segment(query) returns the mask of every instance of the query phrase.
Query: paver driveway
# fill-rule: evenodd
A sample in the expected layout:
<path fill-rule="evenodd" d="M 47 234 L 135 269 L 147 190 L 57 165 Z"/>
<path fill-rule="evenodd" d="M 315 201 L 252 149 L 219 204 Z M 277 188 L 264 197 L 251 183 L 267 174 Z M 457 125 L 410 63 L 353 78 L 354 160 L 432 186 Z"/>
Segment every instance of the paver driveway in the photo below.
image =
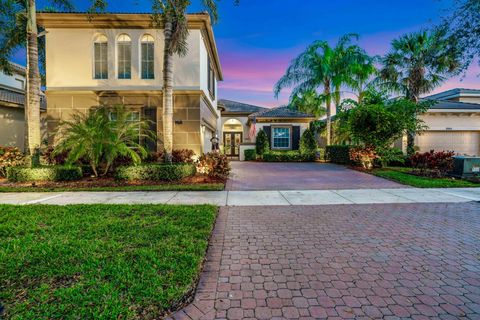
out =
<path fill-rule="evenodd" d="M 227 190 L 307 190 L 356 189 L 406 188 L 403 185 L 368 174 L 349 169 L 343 166 L 333 164 L 317 163 L 275 163 L 253 162 L 232 162 L 232 173 L 227 183 Z"/>
<path fill-rule="evenodd" d="M 268 207 L 244 207 L 222 208 L 214 233 L 212 244 L 194 303 L 172 317 L 177 319 L 184 318 L 203 319 L 226 318 L 230 319 L 251 318 L 263 319 L 278 318 L 323 318 L 327 317 L 356 318 L 417 318 L 438 317 L 442 319 L 480 319 L 480 205 L 476 203 L 458 204 L 407 204 Z"/>

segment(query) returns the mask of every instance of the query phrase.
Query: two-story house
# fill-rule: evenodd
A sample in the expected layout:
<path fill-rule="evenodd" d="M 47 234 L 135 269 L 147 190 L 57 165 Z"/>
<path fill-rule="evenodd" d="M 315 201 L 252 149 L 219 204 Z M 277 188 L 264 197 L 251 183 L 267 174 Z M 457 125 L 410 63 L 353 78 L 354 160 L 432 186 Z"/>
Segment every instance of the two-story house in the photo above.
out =
<path fill-rule="evenodd" d="M 48 133 L 54 132 L 60 121 L 68 119 L 76 112 L 86 112 L 93 106 L 122 104 L 131 108 L 137 113 L 133 120 L 140 118 L 151 120 L 152 128 L 157 134 L 157 143 L 148 145 L 151 151 L 161 150 L 163 145 L 162 110 L 162 77 L 164 42 L 163 29 L 153 24 L 151 14 L 102 14 L 91 16 L 86 13 L 38 13 L 38 23 L 46 28 L 46 92 L 48 107 Z M 174 149 L 192 149 L 198 154 L 212 150 L 210 140 L 216 134 L 220 121 L 220 113 L 217 108 L 217 81 L 222 80 L 222 72 L 211 24 L 208 14 L 188 14 L 188 52 L 185 57 L 174 56 Z"/>

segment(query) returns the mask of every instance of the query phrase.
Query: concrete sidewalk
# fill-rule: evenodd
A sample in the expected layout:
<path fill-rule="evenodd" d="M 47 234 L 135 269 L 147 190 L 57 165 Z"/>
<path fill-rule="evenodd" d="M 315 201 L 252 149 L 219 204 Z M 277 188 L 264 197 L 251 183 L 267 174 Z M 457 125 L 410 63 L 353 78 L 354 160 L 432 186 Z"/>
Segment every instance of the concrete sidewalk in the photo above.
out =
<path fill-rule="evenodd" d="M 210 204 L 220 206 L 271 206 L 352 204 L 401 203 L 458 203 L 474 201 L 480 201 L 480 188 L 442 189 L 426 189 L 404 188 L 402 189 L 367 189 L 345 190 L 301 190 L 279 191 L 216 191 L 194 192 L 75 192 L 49 193 L 0 193 L 0 204 L 50 204 L 57 205 L 80 204 Z"/>

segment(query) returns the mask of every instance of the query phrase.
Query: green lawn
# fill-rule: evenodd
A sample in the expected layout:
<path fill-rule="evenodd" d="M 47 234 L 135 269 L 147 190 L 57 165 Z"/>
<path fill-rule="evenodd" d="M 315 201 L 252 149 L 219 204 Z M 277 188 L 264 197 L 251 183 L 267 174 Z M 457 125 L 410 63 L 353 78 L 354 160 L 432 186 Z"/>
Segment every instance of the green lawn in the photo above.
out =
<path fill-rule="evenodd" d="M 473 187 L 480 187 L 480 184 L 471 182 L 465 180 L 448 178 L 433 178 L 417 176 L 409 174 L 407 173 L 412 169 L 408 168 L 394 167 L 395 168 L 375 169 L 372 172 L 374 175 L 407 185 L 420 188 L 450 188 Z"/>
<path fill-rule="evenodd" d="M 15 186 L 0 186 L 0 193 L 3 192 L 56 192 L 79 191 L 126 191 L 124 192 L 133 191 L 221 191 L 225 188 L 223 183 L 207 183 L 203 184 L 173 184 L 151 185 L 111 186 L 83 187 L 76 188 L 66 187 L 51 187 Z"/>
<path fill-rule="evenodd" d="M 1 319 L 158 319 L 167 311 L 182 302 L 184 298 L 192 293 L 197 281 L 217 212 L 214 206 L 121 205 L 30 206 L 16 206 L 0 205 L 0 301 L 5 309 Z"/>

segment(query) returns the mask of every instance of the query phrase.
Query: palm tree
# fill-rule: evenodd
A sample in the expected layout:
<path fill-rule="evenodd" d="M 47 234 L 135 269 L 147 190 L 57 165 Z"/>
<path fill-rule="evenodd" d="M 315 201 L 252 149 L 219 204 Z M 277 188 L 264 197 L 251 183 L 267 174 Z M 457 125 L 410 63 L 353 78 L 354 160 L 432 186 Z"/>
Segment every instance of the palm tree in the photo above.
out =
<path fill-rule="evenodd" d="M 27 54 L 27 80 L 25 106 L 25 139 L 26 150 L 30 155 L 34 155 L 40 146 L 41 142 L 40 123 L 40 94 L 41 78 L 39 68 L 39 56 L 44 56 L 39 50 L 39 31 L 36 20 L 36 0 L 0 0 L 0 69 L 9 75 L 12 72 L 9 60 L 19 48 L 26 48 Z M 49 10 L 56 9 L 66 11 L 70 11 L 74 8 L 71 0 L 51 0 Z M 102 0 L 93 0 L 92 11 L 99 7 Z"/>
<path fill-rule="evenodd" d="M 458 73 L 461 69 L 461 55 L 455 44 L 453 38 L 446 38 L 444 30 L 438 29 L 433 31 L 424 31 L 407 34 L 397 39 L 392 42 L 392 50 L 386 56 L 381 59 L 382 65 L 378 81 L 380 87 L 394 93 L 398 93 L 403 95 L 409 100 L 418 104 L 421 95 L 428 94 L 440 85 L 450 77 Z M 407 132 L 408 140 L 407 153 L 411 155 L 414 151 L 414 132 Z"/>
<path fill-rule="evenodd" d="M 298 94 L 292 98 L 290 105 L 297 110 L 315 115 L 317 117 L 324 116 L 326 112 L 326 108 L 324 107 L 322 97 L 314 90 L 309 90 Z"/>
<path fill-rule="evenodd" d="M 187 10 L 191 3 L 191 0 L 154 0 L 153 7 L 153 18 L 158 26 L 163 26 L 164 30 L 164 49 L 163 72 L 163 132 L 164 158 L 166 163 L 172 163 L 173 139 L 173 71 L 174 73 L 173 58 L 174 55 L 185 56 L 188 51 L 187 36 L 188 38 L 188 25 Z M 217 0 L 202 0 L 202 3 L 213 22 L 217 22 Z"/>
<path fill-rule="evenodd" d="M 341 89 L 344 85 L 348 86 L 354 84 L 354 75 L 359 65 L 367 60 L 368 56 L 358 45 L 351 44 L 352 40 L 359 38 L 354 34 L 349 34 L 342 37 L 333 48 L 325 41 L 316 41 L 312 44 L 292 62 L 285 74 L 276 84 L 274 90 L 276 97 L 284 88 L 293 87 L 291 98 L 292 98 L 310 90 L 317 90 L 321 88 L 323 92 L 320 99 L 326 104 L 327 128 L 327 144 L 331 144 L 331 131 L 332 100 L 337 108 L 340 104 L 341 100 Z"/>

